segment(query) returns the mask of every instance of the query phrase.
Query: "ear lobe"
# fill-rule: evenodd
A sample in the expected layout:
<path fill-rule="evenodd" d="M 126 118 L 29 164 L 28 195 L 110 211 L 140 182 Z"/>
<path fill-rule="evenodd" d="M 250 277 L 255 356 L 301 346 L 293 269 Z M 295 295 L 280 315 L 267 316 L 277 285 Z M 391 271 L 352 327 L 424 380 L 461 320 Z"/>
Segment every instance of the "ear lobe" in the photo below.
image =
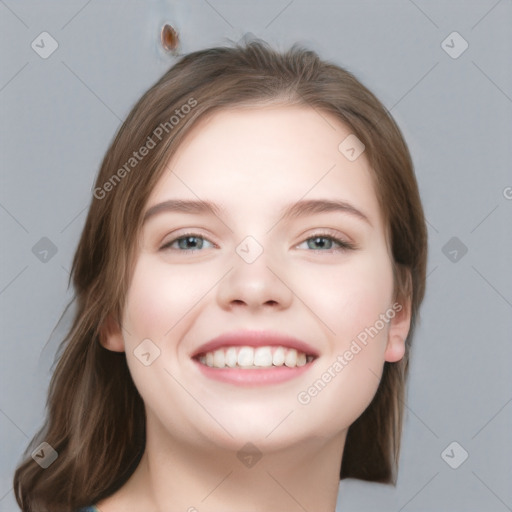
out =
<path fill-rule="evenodd" d="M 411 321 L 411 301 L 410 298 L 402 302 L 395 302 L 392 308 L 395 312 L 395 316 L 391 319 L 388 334 L 388 340 L 385 352 L 385 360 L 388 362 L 396 362 L 401 360 L 405 353 L 405 341 L 409 333 Z"/>
<path fill-rule="evenodd" d="M 124 340 L 122 336 L 122 331 L 120 326 L 112 314 L 109 314 L 103 323 L 101 327 L 100 332 L 99 339 L 102 346 L 107 349 L 116 352 L 124 352 Z"/>

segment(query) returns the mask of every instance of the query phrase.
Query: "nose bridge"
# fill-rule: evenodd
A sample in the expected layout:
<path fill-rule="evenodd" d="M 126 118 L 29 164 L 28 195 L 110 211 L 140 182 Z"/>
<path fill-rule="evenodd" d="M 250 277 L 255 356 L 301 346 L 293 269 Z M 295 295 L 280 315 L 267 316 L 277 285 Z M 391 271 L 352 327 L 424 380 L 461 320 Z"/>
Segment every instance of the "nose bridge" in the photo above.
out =
<path fill-rule="evenodd" d="M 285 279 L 281 276 L 284 271 L 279 263 L 280 258 L 268 247 L 264 247 L 263 242 L 258 240 L 252 235 L 248 235 L 236 246 L 232 261 L 232 271 L 220 282 L 218 290 L 218 300 L 222 308 L 229 308 L 235 305 L 244 305 L 252 309 L 271 306 L 281 309 L 289 306 L 293 295 L 285 283 Z"/>

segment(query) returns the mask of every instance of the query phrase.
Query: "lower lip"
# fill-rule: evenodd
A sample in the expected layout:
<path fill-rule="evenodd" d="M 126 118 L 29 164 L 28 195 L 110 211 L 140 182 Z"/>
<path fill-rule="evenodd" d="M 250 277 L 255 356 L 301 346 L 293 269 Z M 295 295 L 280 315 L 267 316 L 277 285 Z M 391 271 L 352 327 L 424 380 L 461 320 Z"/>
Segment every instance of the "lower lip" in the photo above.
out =
<path fill-rule="evenodd" d="M 247 385 L 251 386 L 276 384 L 291 380 L 303 374 L 309 370 L 314 362 L 307 363 L 303 366 L 290 368 L 285 366 L 259 369 L 250 369 L 220 368 L 210 367 L 194 360 L 199 369 L 206 377 L 223 382 L 238 385 Z"/>

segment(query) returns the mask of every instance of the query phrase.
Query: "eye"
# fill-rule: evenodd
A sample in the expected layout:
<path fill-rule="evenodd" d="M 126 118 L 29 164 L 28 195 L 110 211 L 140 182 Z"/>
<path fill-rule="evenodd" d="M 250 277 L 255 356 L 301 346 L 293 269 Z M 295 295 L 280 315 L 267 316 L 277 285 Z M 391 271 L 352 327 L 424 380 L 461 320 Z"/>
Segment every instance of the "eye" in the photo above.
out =
<path fill-rule="evenodd" d="M 317 233 L 307 239 L 296 247 L 299 247 L 306 242 L 308 248 L 314 250 L 324 252 L 340 251 L 353 250 L 356 248 L 355 245 L 347 241 L 331 235 L 327 233 Z M 333 250 L 333 245 L 335 246 Z"/>
<path fill-rule="evenodd" d="M 196 252 L 204 248 L 204 244 L 205 242 L 215 246 L 214 244 L 205 238 L 197 234 L 193 233 L 189 233 L 174 239 L 168 242 L 161 247 L 160 250 L 175 250 L 181 252 Z"/>
<path fill-rule="evenodd" d="M 171 250 L 181 252 L 197 252 L 208 248 L 217 247 L 214 243 L 196 233 L 187 233 L 164 244 L 159 250 Z M 355 245 L 347 241 L 327 233 L 317 233 L 307 239 L 298 246 L 307 243 L 307 248 L 317 251 L 324 252 L 343 251 L 356 249 Z M 206 246 L 204 244 L 210 244 L 210 247 Z"/>

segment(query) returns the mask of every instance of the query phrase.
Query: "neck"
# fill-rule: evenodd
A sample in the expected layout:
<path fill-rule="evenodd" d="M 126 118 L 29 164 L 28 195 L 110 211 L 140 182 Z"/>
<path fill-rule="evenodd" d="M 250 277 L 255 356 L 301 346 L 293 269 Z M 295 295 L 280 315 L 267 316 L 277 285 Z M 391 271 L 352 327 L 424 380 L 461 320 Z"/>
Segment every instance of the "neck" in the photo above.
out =
<path fill-rule="evenodd" d="M 264 441 L 252 443 L 258 447 L 230 451 L 212 444 L 205 446 L 191 445 L 169 437 L 168 433 L 148 423 L 145 452 L 135 472 L 122 490 L 127 505 L 124 510 L 180 510 L 191 512 L 263 512 L 268 510 L 334 512 L 337 498 L 341 460 L 346 433 L 327 440 L 316 438 L 301 440 L 300 444 L 279 448 L 266 449 Z"/>

